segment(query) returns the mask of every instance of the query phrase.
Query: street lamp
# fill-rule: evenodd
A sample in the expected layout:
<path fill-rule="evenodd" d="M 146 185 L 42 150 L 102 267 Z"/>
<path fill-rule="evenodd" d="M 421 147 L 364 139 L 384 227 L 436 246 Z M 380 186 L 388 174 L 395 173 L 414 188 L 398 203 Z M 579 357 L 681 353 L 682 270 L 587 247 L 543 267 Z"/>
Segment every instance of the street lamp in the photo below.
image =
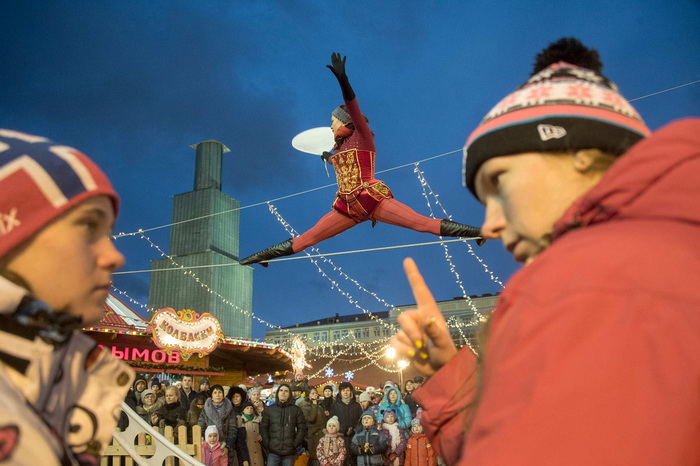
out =
<path fill-rule="evenodd" d="M 403 374 L 402 376 L 403 371 L 409 364 L 408 360 L 402 359 L 397 362 L 397 366 L 399 367 L 400 381 L 400 385 L 399 390 L 403 390 Z"/>

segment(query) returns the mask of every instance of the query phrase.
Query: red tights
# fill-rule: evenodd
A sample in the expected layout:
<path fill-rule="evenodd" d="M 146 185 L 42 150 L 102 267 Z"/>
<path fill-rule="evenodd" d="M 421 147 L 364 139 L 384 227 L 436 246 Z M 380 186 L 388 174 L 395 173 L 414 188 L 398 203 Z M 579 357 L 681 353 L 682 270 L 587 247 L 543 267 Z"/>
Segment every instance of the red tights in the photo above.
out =
<path fill-rule="evenodd" d="M 369 217 L 377 221 L 415 230 L 415 231 L 431 233 L 439 236 L 441 220 L 422 216 L 409 207 L 392 198 L 382 200 Z M 292 250 L 296 253 L 337 235 L 351 228 L 357 224 L 354 220 L 336 211 L 332 210 L 321 218 L 316 225 L 299 236 L 293 239 Z"/>

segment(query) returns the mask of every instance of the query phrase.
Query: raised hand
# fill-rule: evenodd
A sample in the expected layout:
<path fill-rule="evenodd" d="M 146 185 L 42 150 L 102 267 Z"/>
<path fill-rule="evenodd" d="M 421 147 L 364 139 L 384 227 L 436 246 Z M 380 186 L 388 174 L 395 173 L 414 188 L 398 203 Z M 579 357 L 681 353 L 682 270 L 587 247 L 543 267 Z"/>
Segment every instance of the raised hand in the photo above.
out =
<path fill-rule="evenodd" d="M 407 257 L 404 261 L 404 269 L 416 300 L 417 308 L 403 312 L 397 319 L 401 329 L 391 340 L 391 346 L 400 354 L 406 355 L 411 358 L 414 366 L 426 376 L 432 375 L 454 357 L 457 351 L 444 318 L 439 309 L 431 293 L 413 260 Z"/>
<path fill-rule="evenodd" d="M 326 65 L 334 74 L 338 80 L 346 76 L 345 68 L 346 56 L 342 57 L 339 53 L 332 53 L 331 60 L 332 65 Z"/>

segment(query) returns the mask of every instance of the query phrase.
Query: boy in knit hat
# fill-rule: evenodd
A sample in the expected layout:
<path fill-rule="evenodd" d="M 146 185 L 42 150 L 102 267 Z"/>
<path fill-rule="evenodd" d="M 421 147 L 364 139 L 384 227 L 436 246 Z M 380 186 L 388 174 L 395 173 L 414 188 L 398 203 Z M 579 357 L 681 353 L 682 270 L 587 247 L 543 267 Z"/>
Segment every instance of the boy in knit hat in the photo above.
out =
<path fill-rule="evenodd" d="M 124 258 L 112 244 L 111 233 L 119 205 L 119 198 L 104 173 L 86 156 L 77 150 L 42 137 L 11 130 L 0 130 L 0 355 L 0 390 L 3 394 L 0 404 L 0 461 L 28 464 L 73 464 L 95 462 L 104 448 L 110 443 L 116 422 L 114 415 L 134 380 L 134 371 L 79 331 L 100 321 L 111 284 L 112 273 L 124 264 Z"/>
<path fill-rule="evenodd" d="M 419 309 L 402 313 L 398 320 L 402 329 L 391 341 L 397 352 L 413 357 L 424 347 L 428 357 L 414 361 L 415 367 L 430 378 L 414 397 L 425 410 L 421 421 L 440 457 L 449 464 L 700 464 L 700 410 L 697 382 L 700 378 L 700 352 L 689 348 L 700 348 L 700 289 L 696 284 L 700 271 L 700 255 L 696 254 L 700 228 L 700 119 L 690 118 L 674 122 L 652 133 L 613 82 L 603 75 L 599 54 L 575 39 L 562 38 L 537 55 L 534 70 L 524 83 L 495 106 L 468 138 L 464 150 L 464 184 L 485 207 L 482 236 L 500 240 L 517 261 L 529 264 L 511 278 L 500 296 L 480 346 L 486 353 L 481 370 L 468 346 L 457 352 L 444 320 L 413 261 L 404 263 Z"/>
<path fill-rule="evenodd" d="M 385 434 L 376 428 L 374 415 L 370 412 L 364 412 L 361 417 L 361 428 L 354 436 L 351 443 L 351 452 L 357 456 L 357 466 L 377 466 L 386 464 L 384 455 L 387 450 L 387 442 Z"/>
<path fill-rule="evenodd" d="M 225 455 L 219 439 L 219 435 L 217 427 L 214 425 L 210 425 L 206 428 L 204 438 L 205 441 L 202 445 L 202 460 L 205 465 L 210 466 L 227 466 L 228 462 L 227 455 Z"/>
<path fill-rule="evenodd" d="M 437 456 L 428 438 L 425 434 L 419 419 L 413 419 L 411 423 L 411 435 L 407 441 L 404 462 L 404 466 L 437 466 Z"/>
<path fill-rule="evenodd" d="M 337 417 L 333 415 L 327 422 L 324 436 L 320 440 L 316 450 L 317 456 L 320 466 L 342 466 L 345 460 L 347 453 L 344 438 L 339 434 L 340 424 Z"/>

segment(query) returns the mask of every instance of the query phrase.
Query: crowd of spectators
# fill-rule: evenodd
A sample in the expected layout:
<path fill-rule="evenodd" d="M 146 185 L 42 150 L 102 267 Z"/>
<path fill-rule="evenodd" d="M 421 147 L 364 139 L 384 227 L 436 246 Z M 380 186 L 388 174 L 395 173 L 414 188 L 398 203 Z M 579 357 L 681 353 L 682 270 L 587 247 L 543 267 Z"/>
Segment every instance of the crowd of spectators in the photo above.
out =
<path fill-rule="evenodd" d="M 357 389 L 349 382 L 312 387 L 303 373 L 298 372 L 291 383 L 277 383 L 270 389 L 259 384 L 249 387 L 243 384 L 235 386 L 210 385 L 209 378 L 201 378 L 198 385 L 190 374 L 171 384 L 167 380 L 137 378 L 126 400 L 140 417 L 153 426 L 161 428 L 199 425 L 203 434 L 203 458 L 206 464 L 216 465 L 249 466 L 306 465 L 310 466 L 401 465 L 437 465 L 438 458 L 424 434 L 420 422 L 421 410 L 411 394 L 423 381 L 422 376 L 406 381 L 403 389 L 388 379 L 380 388 L 368 387 L 364 390 Z"/>

